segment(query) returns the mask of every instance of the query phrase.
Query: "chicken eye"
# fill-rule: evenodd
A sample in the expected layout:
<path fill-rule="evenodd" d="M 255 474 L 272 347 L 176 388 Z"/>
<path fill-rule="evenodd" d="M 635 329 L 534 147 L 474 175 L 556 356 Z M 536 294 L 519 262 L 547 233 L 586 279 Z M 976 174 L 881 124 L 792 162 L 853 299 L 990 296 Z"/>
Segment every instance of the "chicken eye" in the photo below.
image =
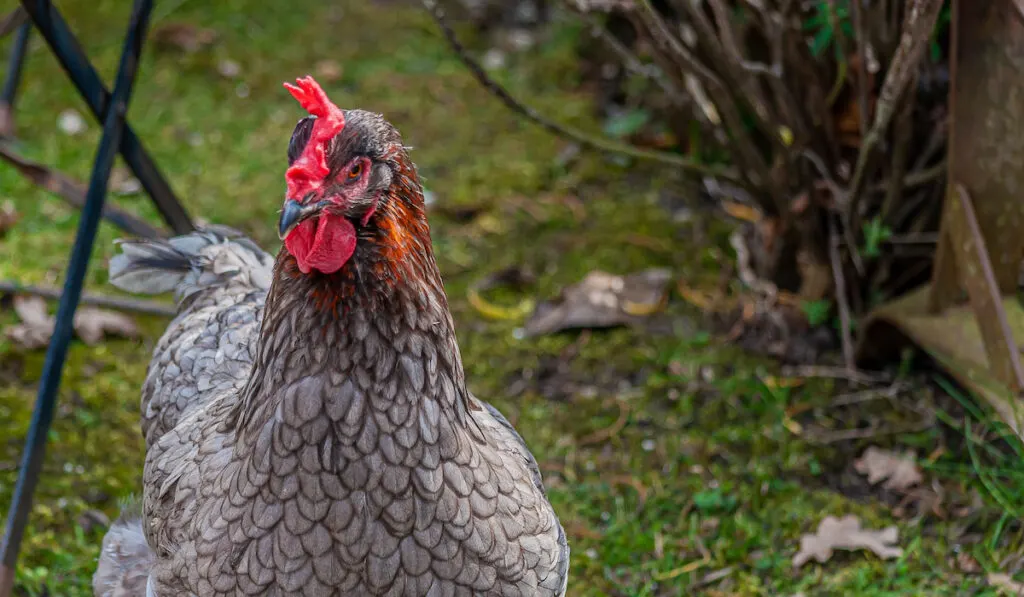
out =
<path fill-rule="evenodd" d="M 346 176 L 347 182 L 354 182 L 360 178 L 363 172 L 363 162 L 356 162 L 349 170 Z"/>

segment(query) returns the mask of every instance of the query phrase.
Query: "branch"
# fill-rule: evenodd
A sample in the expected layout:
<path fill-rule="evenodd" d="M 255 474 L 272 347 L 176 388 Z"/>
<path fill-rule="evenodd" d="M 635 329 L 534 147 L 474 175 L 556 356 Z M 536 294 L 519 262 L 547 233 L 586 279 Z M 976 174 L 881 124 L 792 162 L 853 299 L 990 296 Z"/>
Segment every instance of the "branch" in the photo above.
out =
<path fill-rule="evenodd" d="M 943 3 L 943 0 L 910 0 L 910 9 L 902 35 L 879 95 L 874 121 L 868 133 L 864 138 L 853 175 L 851 179 L 847 196 L 849 202 L 845 207 L 846 211 L 851 214 L 863 189 L 875 148 L 881 141 L 898 106 L 900 100 L 908 84 L 914 77 L 918 63 L 928 42 Z"/>
<path fill-rule="evenodd" d="M 892 210 L 903 195 L 907 164 L 909 157 L 910 146 L 913 140 L 913 114 L 916 103 L 916 95 L 911 94 L 902 106 L 896 122 L 893 126 L 894 143 L 891 151 L 892 157 L 892 169 L 888 188 L 880 210 L 882 222 L 888 222 Z"/>
<path fill-rule="evenodd" d="M 640 9 L 628 12 L 638 28 L 645 30 L 655 52 L 655 56 L 667 64 L 663 66 L 665 72 L 679 77 L 691 89 L 695 87 L 691 82 L 699 79 L 712 95 L 712 103 L 725 125 L 725 139 L 730 153 L 738 167 L 742 178 L 752 190 L 772 190 L 772 182 L 765 158 L 756 150 L 757 146 L 745 128 L 741 114 L 728 88 L 716 74 L 704 64 L 687 48 L 648 0 L 640 0 Z M 772 202 L 758 200 L 767 213 L 774 216 L 785 212 L 785 198 L 770 192 Z"/>
<path fill-rule="evenodd" d="M 441 30 L 450 46 L 458 57 L 482 86 L 494 95 L 512 111 L 540 126 L 551 133 L 577 143 L 582 146 L 602 151 L 621 154 L 640 159 L 646 159 L 672 165 L 693 173 L 719 177 L 731 180 L 738 180 L 738 175 L 732 168 L 721 166 L 703 164 L 681 155 L 665 152 L 642 149 L 586 133 L 551 120 L 513 97 L 510 93 L 488 75 L 480 64 L 470 55 L 447 22 L 444 10 L 435 0 L 422 0 L 423 5 L 430 13 Z"/>
<path fill-rule="evenodd" d="M 177 310 L 174 306 L 158 302 L 116 297 L 87 293 L 83 293 L 80 300 L 81 304 L 152 315 L 173 317 L 177 314 Z M 61 290 L 54 288 L 25 285 L 12 281 L 0 281 L 0 293 L 26 294 L 40 296 L 48 299 L 59 300 L 62 294 Z"/>
<path fill-rule="evenodd" d="M 856 72 L 858 81 L 857 94 L 860 133 L 863 138 L 868 118 L 868 84 L 867 55 L 865 49 L 865 35 L 864 18 L 860 1 L 850 2 L 853 23 L 855 31 L 855 40 L 857 56 L 857 67 Z"/>
<path fill-rule="evenodd" d="M 0 38 L 3 38 L 16 30 L 23 24 L 28 21 L 28 16 L 23 7 L 19 5 L 12 11 L 0 19 Z"/>
<path fill-rule="evenodd" d="M 588 13 L 580 12 L 579 16 L 586 21 L 590 27 L 592 35 L 600 39 L 616 56 L 627 70 L 641 76 L 652 80 L 660 86 L 665 93 L 674 103 L 682 105 L 686 102 L 685 93 L 669 80 L 656 64 L 645 64 L 629 49 L 613 36 L 604 26 Z"/>
<path fill-rule="evenodd" d="M 837 303 L 840 319 L 840 327 L 842 347 L 846 371 L 855 372 L 856 368 L 851 329 L 851 315 L 846 293 L 846 285 L 839 248 L 840 241 L 833 214 L 827 214 L 829 234 L 829 253 L 833 275 Z M 856 247 L 850 247 L 850 251 L 856 251 Z"/>
<path fill-rule="evenodd" d="M 81 184 L 60 172 L 27 159 L 15 152 L 8 143 L 0 142 L 0 159 L 10 164 L 23 175 L 35 184 L 60 197 L 75 207 L 80 208 L 84 207 L 86 191 Z M 107 201 L 103 204 L 102 217 L 126 232 L 136 236 L 148 239 L 163 238 L 165 235 L 143 220 L 119 208 Z"/>

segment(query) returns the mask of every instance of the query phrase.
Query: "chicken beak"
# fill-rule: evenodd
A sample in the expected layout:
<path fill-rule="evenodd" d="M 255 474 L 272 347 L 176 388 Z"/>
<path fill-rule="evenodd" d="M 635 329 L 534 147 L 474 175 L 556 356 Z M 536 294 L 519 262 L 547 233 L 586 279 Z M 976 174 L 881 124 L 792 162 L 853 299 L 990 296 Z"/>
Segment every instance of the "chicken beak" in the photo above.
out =
<path fill-rule="evenodd" d="M 298 224 L 305 220 L 318 214 L 326 203 L 322 201 L 317 203 L 308 203 L 289 198 L 285 203 L 280 215 L 279 224 L 279 238 L 283 240 Z"/>

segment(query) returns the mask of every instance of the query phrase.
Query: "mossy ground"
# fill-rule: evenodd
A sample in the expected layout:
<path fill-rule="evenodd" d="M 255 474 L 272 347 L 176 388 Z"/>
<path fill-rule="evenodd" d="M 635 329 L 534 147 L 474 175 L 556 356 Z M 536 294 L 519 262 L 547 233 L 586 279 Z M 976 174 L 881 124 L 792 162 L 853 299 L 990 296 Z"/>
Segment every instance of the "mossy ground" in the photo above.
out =
<path fill-rule="evenodd" d="M 573 546 L 571 595 L 793 595 L 925 595 L 993 594 L 979 575 L 967 575 L 951 561 L 963 549 L 991 572 L 1020 556 L 1023 540 L 1012 481 L 1021 460 L 1003 458 L 978 483 L 977 464 L 942 423 L 915 433 L 821 446 L 806 441 L 789 414 L 818 426 L 841 425 L 830 403 L 837 390 L 831 382 L 810 382 L 789 391 L 769 387 L 775 365 L 743 355 L 699 332 L 698 316 L 675 298 L 668 314 L 677 332 L 658 335 L 626 329 L 518 340 L 519 321 L 489 321 L 471 307 L 466 291 L 473 282 L 506 266 L 526 266 L 538 274 L 530 295 L 549 296 L 594 268 L 623 273 L 655 265 L 669 266 L 695 286 L 717 278 L 724 245 L 718 235 L 696 244 L 693 225 L 672 224 L 645 177 L 589 156 L 567 170 L 556 165 L 561 143 L 510 114 L 473 82 L 443 44 L 427 17 L 402 2 L 158 2 L 155 25 L 181 20 L 216 29 L 222 40 L 213 50 L 191 56 L 147 50 L 129 117 L 192 214 L 243 229 L 269 249 L 277 246 L 273 225 L 280 202 L 285 145 L 300 111 L 279 84 L 309 71 L 318 60 L 333 59 L 344 69 L 339 80 L 326 86 L 337 104 L 381 111 L 401 129 L 439 206 L 477 206 L 483 211 L 467 221 L 437 212 L 433 219 L 435 245 L 456 318 L 471 388 L 509 414 L 536 453 Z M 166 321 L 144 318 L 145 340 L 72 346 L 19 577 L 21 592 L 87 596 L 102 528 L 86 529 L 80 516 L 91 509 L 116 517 L 119 500 L 139 490 L 143 452 L 136 424 L 139 389 L 152 347 Z M 871 441 L 914 447 L 923 455 L 950 446 L 926 472 L 951 490 L 978 485 L 984 498 L 968 520 L 925 514 L 914 520 L 897 519 L 871 490 L 850 498 L 850 459 Z M 77 221 L 77 212 L 0 166 L 0 198 L 12 198 L 23 218 L 0 242 L 0 279 L 58 284 Z M 73 138 L 55 131 L 58 112 L 83 106 L 38 37 L 32 47 L 17 116 L 25 153 L 85 180 L 92 161 L 99 127 Z M 579 88 L 572 29 L 556 28 L 534 51 L 512 59 L 502 78 L 515 92 L 557 119 L 588 126 L 590 99 Z M 0 341 L 0 511 L 6 513 L 44 356 Z M 906 556 L 886 563 L 862 553 L 839 553 L 829 563 L 792 571 L 789 562 L 802 532 L 812 532 L 823 515 L 851 513 L 873 527 L 898 523 Z M 108 82 L 116 66 L 129 3 L 110 0 L 59 3 Z M 119 231 L 102 224 L 89 277 L 90 289 L 110 293 L 104 267 Z M 862 408 L 863 415 L 896 420 L 917 416 L 898 405 L 876 400 Z M 141 196 L 117 201 L 154 222 L 157 214 Z M 241 77 L 230 81 L 214 67 L 224 57 L 240 63 Z M 15 321 L 10 309 L 0 311 L 0 325 Z M 498 294 L 493 300 L 511 302 L 518 297 Z"/>

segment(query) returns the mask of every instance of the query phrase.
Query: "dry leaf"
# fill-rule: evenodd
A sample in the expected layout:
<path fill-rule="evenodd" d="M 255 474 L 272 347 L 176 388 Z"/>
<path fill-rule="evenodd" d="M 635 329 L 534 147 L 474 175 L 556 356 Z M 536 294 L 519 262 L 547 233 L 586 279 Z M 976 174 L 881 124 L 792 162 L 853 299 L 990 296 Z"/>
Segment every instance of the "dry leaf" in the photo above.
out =
<path fill-rule="evenodd" d="M 139 336 L 139 331 L 135 322 L 131 317 L 117 312 L 89 307 L 79 307 L 74 318 L 74 327 L 77 335 L 84 342 L 91 345 L 99 342 L 106 336 L 118 336 L 128 338 L 135 338 Z"/>
<path fill-rule="evenodd" d="M 83 117 L 75 109 L 66 109 L 59 114 L 57 126 L 60 131 L 71 136 L 77 135 L 85 131 L 88 125 Z"/>
<path fill-rule="evenodd" d="M 969 574 L 976 574 L 982 571 L 982 568 L 979 562 L 969 553 L 961 551 L 957 554 L 956 559 L 957 566 L 961 572 Z"/>
<path fill-rule="evenodd" d="M 525 298 L 513 307 L 501 306 L 490 302 L 482 296 L 483 291 L 493 288 L 503 286 L 515 289 L 521 289 L 532 283 L 534 279 L 533 274 L 517 266 L 512 266 L 490 274 L 478 282 L 472 284 L 467 293 L 467 297 L 471 306 L 482 315 L 491 319 L 499 320 L 520 319 L 529 314 L 534 309 L 534 302 L 532 298 Z"/>
<path fill-rule="evenodd" d="M 1003 590 L 1004 594 L 1015 595 L 1019 596 L 1024 595 L 1024 583 L 1015 580 L 1009 575 L 1001 573 L 990 573 L 987 578 L 989 585 L 997 587 Z"/>
<path fill-rule="evenodd" d="M 868 448 L 854 464 L 856 471 L 863 475 L 867 475 L 868 482 L 874 485 L 881 481 L 886 480 L 882 487 L 889 490 L 904 491 L 923 482 L 923 476 L 916 462 L 914 453 L 898 454 L 872 446 Z"/>
<path fill-rule="evenodd" d="M 690 304 L 704 311 L 711 311 L 715 309 L 717 302 L 711 295 L 703 291 L 691 288 L 684 283 L 681 279 L 677 285 L 677 289 L 684 300 Z"/>
<path fill-rule="evenodd" d="M 32 350 L 47 346 L 54 331 L 55 319 L 48 312 L 45 300 L 37 296 L 16 295 L 14 299 L 14 309 L 21 322 L 8 328 L 5 333 L 9 339 L 25 349 Z M 87 344 L 96 344 L 106 336 L 114 335 L 129 338 L 139 337 L 138 327 L 131 317 L 116 312 L 90 307 L 79 307 L 76 311 L 73 324 L 76 335 Z"/>
<path fill-rule="evenodd" d="M 15 311 L 22 323 L 9 327 L 6 331 L 7 338 L 25 349 L 31 350 L 47 346 L 53 332 L 54 324 L 53 318 L 48 314 L 45 300 L 37 296 L 28 296 L 16 295 L 13 302 Z"/>
<path fill-rule="evenodd" d="M 859 106 L 856 97 L 851 97 L 842 110 L 835 118 L 835 127 L 838 134 L 840 143 L 844 146 L 854 148 L 858 148 L 861 143 Z"/>
<path fill-rule="evenodd" d="M 619 276 L 600 271 L 591 272 L 578 284 L 565 288 L 558 299 L 539 303 L 525 326 L 526 334 L 533 336 L 547 334 L 570 328 L 600 328 L 635 323 L 662 308 L 667 300 L 668 286 L 671 280 L 671 271 L 661 268 L 654 268 L 624 276 Z"/>
<path fill-rule="evenodd" d="M 168 23 L 153 30 L 150 36 L 151 40 L 158 48 L 175 50 L 187 53 L 193 53 L 210 46 L 214 44 L 218 37 L 217 32 L 212 29 L 198 27 L 190 23 Z"/>
<path fill-rule="evenodd" d="M 904 553 L 901 548 L 892 546 L 898 541 L 898 529 L 893 526 L 877 531 L 861 529 L 860 522 L 855 516 L 850 515 L 842 518 L 828 516 L 820 523 L 815 535 L 806 534 L 801 537 L 799 551 L 793 556 L 793 566 L 799 568 L 812 558 L 821 563 L 828 561 L 835 549 L 853 550 L 866 549 L 871 551 L 881 558 L 888 559 L 900 557 Z"/>
<path fill-rule="evenodd" d="M 117 165 L 111 171 L 108 183 L 108 189 L 114 193 L 120 195 L 125 196 L 137 194 L 142 190 L 141 182 L 133 175 L 129 169 L 121 165 Z"/>
<path fill-rule="evenodd" d="M 724 211 L 729 215 L 739 220 L 754 223 L 759 222 L 762 218 L 760 212 L 750 206 L 730 201 L 723 201 L 721 205 Z"/>

